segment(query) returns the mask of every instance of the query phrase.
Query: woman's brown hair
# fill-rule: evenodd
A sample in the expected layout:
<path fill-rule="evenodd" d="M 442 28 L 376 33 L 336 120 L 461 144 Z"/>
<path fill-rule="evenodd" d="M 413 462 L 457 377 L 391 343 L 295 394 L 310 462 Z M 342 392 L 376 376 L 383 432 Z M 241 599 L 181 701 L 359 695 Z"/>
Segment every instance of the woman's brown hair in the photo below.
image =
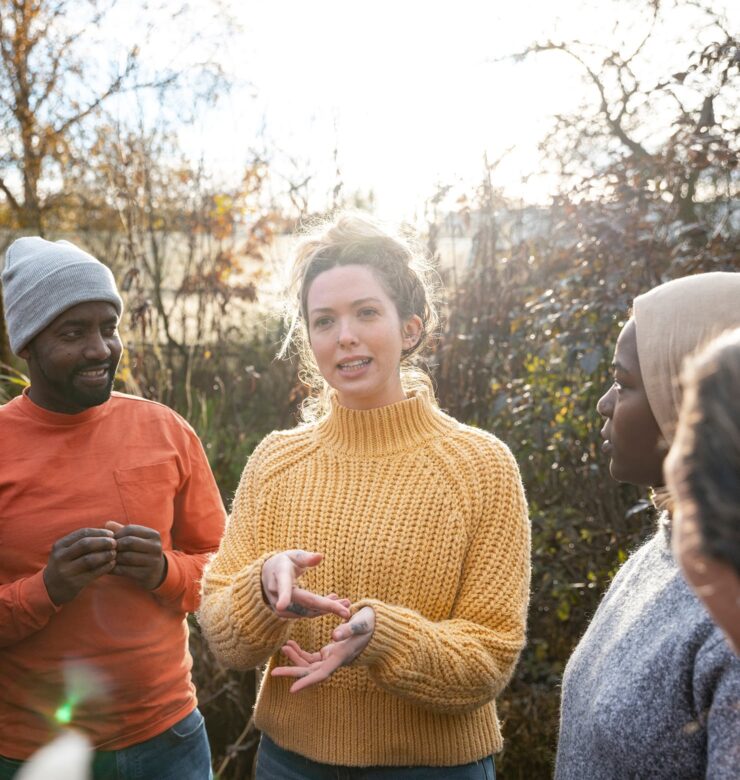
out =
<path fill-rule="evenodd" d="M 730 564 L 740 576 L 740 328 L 721 335 L 695 356 L 687 360 L 682 371 L 683 399 L 676 437 L 670 457 L 672 462 L 667 472 L 676 500 L 693 502 L 705 553 Z"/>

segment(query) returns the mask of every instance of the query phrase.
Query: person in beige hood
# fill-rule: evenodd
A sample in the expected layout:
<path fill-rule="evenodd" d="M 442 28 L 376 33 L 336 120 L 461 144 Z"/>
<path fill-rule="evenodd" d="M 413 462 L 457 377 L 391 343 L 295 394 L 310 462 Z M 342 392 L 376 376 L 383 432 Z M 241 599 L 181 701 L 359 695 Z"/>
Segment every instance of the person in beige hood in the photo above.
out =
<path fill-rule="evenodd" d="M 602 451 L 608 456 L 611 475 L 618 481 L 653 488 L 655 505 L 660 509 L 660 526 L 646 543 L 631 555 L 613 580 L 587 630 L 570 659 L 564 673 L 556 780 L 609 780 L 625 777 L 649 777 L 653 780 L 704 777 L 722 780 L 736 777 L 740 759 L 740 709 L 740 660 L 732 653 L 723 636 L 683 577 L 670 548 L 673 501 L 665 486 L 663 464 L 675 434 L 681 400 L 680 369 L 685 358 L 725 329 L 740 326 L 740 274 L 715 272 L 670 281 L 635 299 L 633 313 L 619 336 L 613 361 L 613 384 L 599 401 L 596 409 L 604 419 Z"/>

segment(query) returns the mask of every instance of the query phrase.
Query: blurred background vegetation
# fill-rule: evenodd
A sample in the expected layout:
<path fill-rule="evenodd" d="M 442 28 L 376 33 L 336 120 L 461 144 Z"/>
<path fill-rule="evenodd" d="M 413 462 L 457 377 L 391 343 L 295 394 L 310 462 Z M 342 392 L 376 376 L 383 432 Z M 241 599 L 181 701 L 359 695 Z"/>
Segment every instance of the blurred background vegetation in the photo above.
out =
<path fill-rule="evenodd" d="M 512 203 L 494 183 L 498 161 L 483 161 L 479 187 L 440 186 L 429 198 L 419 231 L 448 289 L 444 322 L 428 363 L 442 407 L 462 421 L 493 431 L 510 445 L 522 469 L 532 515 L 534 572 L 528 644 L 513 681 L 499 701 L 507 745 L 496 766 L 502 779 L 549 777 L 557 738 L 560 677 L 565 663 L 617 567 L 650 532 L 654 519 L 644 493 L 612 482 L 601 454 L 596 401 L 610 383 L 610 353 L 635 295 L 669 278 L 710 270 L 740 270 L 740 219 L 737 211 L 738 45 L 725 18 L 700 3 L 702 32 L 711 31 L 710 44 L 685 48 L 682 70 L 642 79 L 636 64 L 663 18 L 681 4 L 655 1 L 630 4 L 631 12 L 644 15 L 645 38 L 635 46 L 605 50 L 583 41 L 541 40 L 512 55 L 517 61 L 553 55 L 573 59 L 591 88 L 578 112 L 559 115 L 542 138 L 542 158 L 559 171 L 561 186 L 546 205 Z M 200 434 L 227 507 L 249 453 L 266 432 L 295 425 L 297 405 L 303 396 L 294 365 L 273 360 L 282 331 L 273 304 L 279 286 L 274 271 L 286 258 L 291 233 L 316 211 L 308 209 L 308 179 L 289 180 L 277 195 L 269 161 L 255 152 L 237 186 L 225 187 L 180 149 L 175 123 L 163 113 L 155 118 L 135 98 L 125 120 L 107 110 L 113 96 L 153 94 L 165 106 L 189 78 L 191 101 L 213 100 L 218 68 L 203 59 L 180 71 L 147 72 L 133 46 L 104 79 L 76 43 L 85 25 L 74 25 L 80 5 L 88 11 L 87 26 L 107 11 L 102 3 L 0 0 L 0 250 L 25 233 L 74 239 L 112 266 L 127 301 L 122 330 L 128 347 L 119 374 L 120 388 L 162 401 L 182 413 Z M 250 720 L 256 685 L 255 673 L 226 671 L 212 659 L 192 619 L 195 674 L 213 748 L 214 766 L 221 778 L 248 778 L 258 737 Z M 10 354 L 3 322 L 0 326 L 0 402 L 21 391 L 24 365 Z M 338 184 L 326 198 L 325 209 L 373 204 L 344 196 Z"/>

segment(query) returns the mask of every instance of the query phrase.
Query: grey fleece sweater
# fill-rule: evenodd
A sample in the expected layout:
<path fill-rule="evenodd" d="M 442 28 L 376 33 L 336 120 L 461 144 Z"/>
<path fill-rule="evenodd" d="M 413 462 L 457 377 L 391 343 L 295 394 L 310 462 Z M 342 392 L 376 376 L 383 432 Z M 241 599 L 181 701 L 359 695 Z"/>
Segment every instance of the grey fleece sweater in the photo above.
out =
<path fill-rule="evenodd" d="M 660 530 L 623 565 L 607 592 L 592 621 L 568 663 L 563 680 L 561 723 L 555 780 L 659 779 L 708 778 L 718 780 L 740 779 L 740 660 L 733 655 L 722 635 L 684 581 L 673 558 L 664 531 Z"/>

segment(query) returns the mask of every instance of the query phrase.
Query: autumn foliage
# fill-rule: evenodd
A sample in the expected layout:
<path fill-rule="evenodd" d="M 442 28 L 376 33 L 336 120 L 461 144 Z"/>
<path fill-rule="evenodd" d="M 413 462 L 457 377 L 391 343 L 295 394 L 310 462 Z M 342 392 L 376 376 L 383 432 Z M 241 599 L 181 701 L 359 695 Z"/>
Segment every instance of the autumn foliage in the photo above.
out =
<path fill-rule="evenodd" d="M 654 519 L 645 493 L 612 482 L 599 447 L 596 401 L 609 384 L 612 349 L 635 295 L 667 279 L 708 270 L 740 270 L 740 243 L 736 207 L 738 46 L 716 17 L 713 42 L 685 53 L 685 68 L 647 83 L 636 75 L 641 48 L 600 53 L 580 42 L 540 41 L 518 57 L 566 56 L 581 64 L 594 97 L 578 114 L 558 116 L 543 137 L 543 153 L 558 165 L 563 187 L 547 206 L 515 207 L 495 186 L 496 167 L 486 165 L 479 188 L 451 195 L 449 188 L 431 198 L 424 238 L 447 286 L 446 316 L 428 364 L 442 406 L 461 421 L 493 431 L 510 445 L 522 469 L 532 519 L 534 572 L 528 643 L 515 677 L 499 703 L 507 743 L 496 770 L 504 778 L 550 777 L 556 742 L 560 678 L 566 662 L 616 568 L 651 530 Z M 286 258 L 283 240 L 307 215 L 300 185 L 290 185 L 283 201 L 272 195 L 270 162 L 256 154 L 232 186 L 224 186 L 181 152 L 171 125 L 149 126 L 140 117 L 126 126 L 102 112 L 108 97 L 141 84 L 136 51 L 129 52 L 121 70 L 95 92 L 78 91 L 80 101 L 63 103 L 65 122 L 56 122 L 43 97 L 62 89 L 51 68 L 60 39 L 40 35 L 54 7 L 62 14 L 68 4 L 1 2 L 0 122 L 16 142 L 0 163 L 0 247 L 28 229 L 79 241 L 111 265 L 127 300 L 123 329 L 128 348 L 119 373 L 120 387 L 165 402 L 184 414 L 200 434 L 227 505 L 248 455 L 268 431 L 293 425 L 303 392 L 293 364 L 274 360 L 282 330 L 272 308 L 273 269 Z M 192 644 L 200 700 L 212 743 L 215 768 L 222 778 L 248 778 L 258 736 L 251 721 L 256 673 L 226 671 L 212 659 L 193 621 Z M 439 245 L 444 234 L 451 231 L 471 245 L 465 269 L 449 269 Z M 0 395 L 10 396 L 23 385 L 18 365 L 0 372 Z M 70 49 L 58 61 L 73 82 L 85 68 Z M 648 32 L 670 3 L 643 3 Z M 45 174 L 58 174 L 59 191 L 40 186 Z M 1 327 L 0 364 L 12 362 Z M 40 36 L 33 47 L 18 46 L 21 34 Z M 18 75 L 25 73 L 29 87 L 24 98 Z M 11 169 L 22 174 L 15 189 Z M 23 7 L 37 15 L 24 21 Z"/>

